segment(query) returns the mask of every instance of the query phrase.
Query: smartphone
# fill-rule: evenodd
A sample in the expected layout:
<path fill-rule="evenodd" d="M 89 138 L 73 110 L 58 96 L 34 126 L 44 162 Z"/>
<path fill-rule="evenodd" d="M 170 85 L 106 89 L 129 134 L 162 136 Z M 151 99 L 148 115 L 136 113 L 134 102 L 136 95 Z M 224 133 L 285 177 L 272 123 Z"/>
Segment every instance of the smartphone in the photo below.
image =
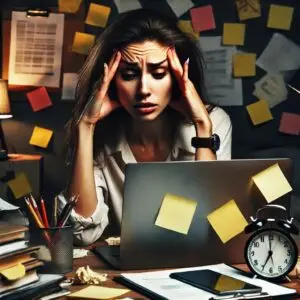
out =
<path fill-rule="evenodd" d="M 205 270 L 200 270 L 181 272 L 175 272 L 170 274 L 170 278 L 178 280 L 196 287 L 207 291 L 220 296 L 230 295 L 238 293 L 244 294 L 255 293 L 261 293 L 262 288 L 232 277 L 210 270 L 204 269 Z"/>

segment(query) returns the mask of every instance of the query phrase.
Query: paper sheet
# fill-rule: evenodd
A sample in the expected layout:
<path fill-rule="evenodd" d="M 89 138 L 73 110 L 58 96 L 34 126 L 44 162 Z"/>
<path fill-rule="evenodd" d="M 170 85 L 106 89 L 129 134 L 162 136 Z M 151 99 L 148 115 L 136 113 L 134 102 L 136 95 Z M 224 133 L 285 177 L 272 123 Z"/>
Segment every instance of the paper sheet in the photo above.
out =
<path fill-rule="evenodd" d="M 240 21 L 242 21 L 250 19 L 257 18 L 261 16 L 261 9 L 260 0 L 236 0 L 236 4 Z"/>
<path fill-rule="evenodd" d="M 100 5 L 92 3 L 90 3 L 90 4 L 87 16 L 85 22 L 86 24 L 99 27 L 106 27 L 107 23 L 111 10 L 111 8 L 107 6 Z"/>
<path fill-rule="evenodd" d="M 246 107 L 247 110 L 253 124 L 254 125 L 258 125 L 264 123 L 273 119 L 273 117 L 268 105 L 266 101 L 264 100 L 260 100 L 247 106 Z"/>
<path fill-rule="evenodd" d="M 284 78 L 287 82 L 294 74 L 296 70 L 300 68 L 300 46 L 296 44 L 292 41 L 283 35 L 279 33 L 274 33 L 270 41 L 256 62 L 256 65 L 263 69 L 268 73 L 273 74 L 281 74 Z"/>
<path fill-rule="evenodd" d="M 90 299 L 109 299 L 118 297 L 130 291 L 131 290 L 125 289 L 121 289 L 111 288 L 99 286 L 89 286 L 87 287 L 82 289 L 76 292 L 70 294 L 66 296 L 71 298 Z"/>
<path fill-rule="evenodd" d="M 93 35 L 80 32 L 76 32 L 74 38 L 72 47 L 72 51 L 81 54 L 88 54 L 90 48 L 93 44 L 95 40 L 95 36 Z"/>
<path fill-rule="evenodd" d="M 125 0 L 127 1 L 121 0 L 114 0 L 116 6 L 119 13 L 122 13 L 128 11 L 137 9 L 142 8 L 141 3 L 137 0 Z"/>
<path fill-rule="evenodd" d="M 29 182 L 24 172 L 19 174 L 17 174 L 16 178 L 12 180 L 7 182 L 7 184 L 10 188 L 13 193 L 15 198 L 17 199 L 29 194 L 30 192 L 31 194 L 32 190 Z"/>
<path fill-rule="evenodd" d="M 9 63 L 9 73 L 8 80 L 9 84 L 38 86 L 55 87 L 59 87 L 60 83 L 60 78 L 63 42 L 64 22 L 64 14 L 58 14 L 50 13 L 48 18 L 26 18 L 26 12 L 18 12 L 12 11 L 10 52 Z"/>
<path fill-rule="evenodd" d="M 35 125 L 30 141 L 28 142 L 32 145 L 44 148 L 47 148 L 53 134 L 53 131 L 48 129 L 43 128 L 36 126 Z"/>
<path fill-rule="evenodd" d="M 281 116 L 281 118 L 279 127 L 279 131 L 286 134 L 296 135 L 300 135 L 300 114 L 289 113 L 287 112 L 283 112 Z"/>
<path fill-rule="evenodd" d="M 79 9 L 80 6 L 82 2 L 82 0 L 58 0 L 58 6 L 59 12 L 64 13 L 76 13 Z"/>
<path fill-rule="evenodd" d="M 254 53 L 237 53 L 233 55 L 233 73 L 235 77 L 248 77 L 255 76 L 256 74 L 256 64 L 255 66 L 256 58 L 256 54 Z"/>
<path fill-rule="evenodd" d="M 223 44 L 226 45 L 244 45 L 245 37 L 245 32 L 246 26 L 245 24 L 237 23 L 224 23 L 223 28 Z"/>
<path fill-rule="evenodd" d="M 280 5 L 271 4 L 269 9 L 269 13 L 268 18 L 267 27 L 275 29 L 288 30 L 290 30 L 291 25 L 293 16 L 294 8 L 292 7 Z"/>
<path fill-rule="evenodd" d="M 177 25 L 181 30 L 191 36 L 197 40 L 199 37 L 199 33 L 195 32 L 193 29 L 191 22 L 188 20 L 180 20 Z"/>
<path fill-rule="evenodd" d="M 279 74 L 275 75 L 269 74 L 267 74 L 255 83 L 255 89 L 253 93 L 257 98 L 266 100 L 270 108 L 272 108 L 279 104 L 287 99 L 288 93 L 283 77 Z"/>
<path fill-rule="evenodd" d="M 183 0 L 185 1 L 179 0 L 166 0 L 168 4 L 171 8 L 177 17 L 179 17 L 185 13 L 191 8 L 195 5 L 194 4 L 191 0 Z"/>
<path fill-rule="evenodd" d="M 260 172 L 254 176 L 252 178 L 254 182 L 265 198 L 268 203 L 269 203 L 277 199 L 291 191 L 292 191 L 292 188 L 281 170 L 279 165 L 276 163 L 270 167 Z"/>
<path fill-rule="evenodd" d="M 45 87 L 40 87 L 30 92 L 26 93 L 26 95 L 32 108 L 34 112 L 39 111 L 46 108 L 50 106 L 52 106 L 52 102 L 47 91 Z"/>
<path fill-rule="evenodd" d="M 205 5 L 207 6 L 202 6 L 190 9 L 190 13 L 191 19 L 194 31 L 198 32 L 211 30 L 216 28 L 215 20 L 212 5 Z"/>
<path fill-rule="evenodd" d="M 62 97 L 61 99 L 64 100 L 75 100 L 75 94 L 76 88 L 78 81 L 78 74 L 76 73 L 65 73 L 64 72 L 63 77 Z"/>
<path fill-rule="evenodd" d="M 154 225 L 170 230 L 180 233 L 184 234 L 188 234 L 189 229 L 196 209 L 197 203 L 196 201 L 189 199 L 176 195 L 169 194 L 167 193 L 164 198 Z"/>
<path fill-rule="evenodd" d="M 211 102 L 220 106 L 236 106 L 243 105 L 243 96 L 242 83 L 241 79 L 236 79 L 232 78 L 232 55 L 236 52 L 236 48 L 227 46 L 225 47 L 221 46 L 221 36 L 211 37 L 206 37 L 202 36 L 198 43 L 202 50 L 206 67 L 206 74 L 205 78 L 208 96 Z"/>
<path fill-rule="evenodd" d="M 223 205 L 219 208 L 208 215 L 207 218 L 209 222 L 223 243 L 227 242 L 234 237 L 242 232 L 248 223 L 236 204 L 234 200 L 230 200 L 230 201 Z"/>

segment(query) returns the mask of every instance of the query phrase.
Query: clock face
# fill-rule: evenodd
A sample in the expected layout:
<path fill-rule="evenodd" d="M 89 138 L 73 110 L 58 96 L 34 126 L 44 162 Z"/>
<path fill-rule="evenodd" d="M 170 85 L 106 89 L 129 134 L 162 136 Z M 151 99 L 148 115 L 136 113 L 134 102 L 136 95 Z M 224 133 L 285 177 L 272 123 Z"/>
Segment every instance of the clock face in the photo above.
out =
<path fill-rule="evenodd" d="M 267 278 L 273 278 L 273 279 L 281 277 L 289 273 L 293 269 L 297 262 L 298 252 L 296 244 L 288 234 L 278 229 L 264 229 L 253 234 L 249 239 L 246 246 L 245 253 L 246 262 L 251 270 L 258 275 Z"/>

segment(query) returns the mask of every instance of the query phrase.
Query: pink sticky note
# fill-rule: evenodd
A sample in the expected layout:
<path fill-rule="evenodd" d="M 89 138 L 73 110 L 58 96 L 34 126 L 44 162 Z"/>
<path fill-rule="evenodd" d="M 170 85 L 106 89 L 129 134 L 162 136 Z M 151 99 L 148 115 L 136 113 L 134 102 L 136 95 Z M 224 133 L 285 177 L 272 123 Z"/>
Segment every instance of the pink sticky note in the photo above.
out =
<path fill-rule="evenodd" d="M 45 87 L 40 87 L 26 94 L 32 108 L 34 112 L 39 111 L 43 109 L 52 105 L 52 103 L 47 91 Z"/>
<path fill-rule="evenodd" d="M 281 117 L 279 129 L 280 132 L 293 135 L 299 135 L 300 133 L 300 115 L 298 114 L 284 112 Z"/>
<path fill-rule="evenodd" d="M 190 14 L 193 28 L 195 32 L 207 31 L 208 30 L 215 29 L 216 27 L 214 15 L 213 13 L 213 9 L 212 5 L 207 5 L 205 6 L 198 7 L 191 9 L 190 10 Z"/>

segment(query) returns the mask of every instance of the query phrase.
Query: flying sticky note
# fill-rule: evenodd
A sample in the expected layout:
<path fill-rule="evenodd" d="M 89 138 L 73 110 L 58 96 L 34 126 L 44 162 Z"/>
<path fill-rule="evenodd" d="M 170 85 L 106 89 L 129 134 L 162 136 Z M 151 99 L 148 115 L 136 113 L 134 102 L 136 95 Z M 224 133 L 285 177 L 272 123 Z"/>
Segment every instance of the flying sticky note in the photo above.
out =
<path fill-rule="evenodd" d="M 41 87 L 27 93 L 26 95 L 32 108 L 34 112 L 39 111 L 50 106 L 52 106 L 52 102 L 47 91 L 45 87 Z"/>
<path fill-rule="evenodd" d="M 76 13 L 78 11 L 81 4 L 82 0 L 59 0 L 58 2 L 58 6 L 59 12 L 64 13 Z"/>
<path fill-rule="evenodd" d="M 225 243 L 243 231 L 247 224 L 247 222 L 234 200 L 230 200 L 230 201 L 208 215 L 207 218 L 209 222 L 223 243 Z"/>
<path fill-rule="evenodd" d="M 89 9 L 85 23 L 91 25 L 99 27 L 105 27 L 107 24 L 108 19 L 111 9 L 110 7 L 105 6 L 92 3 L 91 3 L 89 7 Z"/>
<path fill-rule="evenodd" d="M 244 77 L 255 76 L 256 74 L 256 64 L 255 66 L 256 60 L 256 54 L 254 53 L 237 53 L 233 55 L 233 73 L 235 77 Z"/>
<path fill-rule="evenodd" d="M 32 192 L 32 190 L 29 182 L 25 174 L 24 173 L 20 173 L 12 180 L 8 181 L 7 183 L 13 193 L 15 198 L 17 199 L 26 195 L 27 195 Z"/>
<path fill-rule="evenodd" d="M 212 5 L 205 5 L 207 6 L 203 6 L 190 9 L 190 14 L 193 27 L 194 31 L 199 32 L 204 31 L 211 30 L 216 28 L 215 20 Z"/>
<path fill-rule="evenodd" d="M 277 163 L 266 169 L 252 177 L 254 182 L 265 198 L 268 203 L 269 203 L 275 200 L 293 190 L 292 188 L 281 170 L 279 165 Z"/>
<path fill-rule="evenodd" d="M 264 123 L 273 119 L 271 112 L 267 103 L 265 100 L 260 100 L 256 102 L 247 106 L 246 107 L 247 110 L 252 121 L 253 125 L 256 125 Z"/>
<path fill-rule="evenodd" d="M 291 26 L 294 9 L 293 7 L 279 5 L 271 4 L 270 6 L 268 20 L 267 27 L 277 29 L 285 30 L 289 30 Z"/>
<path fill-rule="evenodd" d="M 214 287 L 214 289 L 221 292 L 221 291 L 236 290 L 242 290 L 246 284 L 246 282 L 240 280 L 226 275 L 220 274 L 216 283 Z"/>
<path fill-rule="evenodd" d="M 44 148 L 47 148 L 53 134 L 53 131 L 43 128 L 36 126 L 35 126 L 29 143 L 32 145 L 37 146 Z"/>
<path fill-rule="evenodd" d="M 62 96 L 61 100 L 74 100 L 75 98 L 76 87 L 78 82 L 78 74 L 74 73 L 64 73 L 63 76 L 63 81 Z"/>
<path fill-rule="evenodd" d="M 226 45 L 244 45 L 245 35 L 245 24 L 235 23 L 224 23 L 223 28 L 223 44 Z"/>
<path fill-rule="evenodd" d="M 25 277 L 26 271 L 24 265 L 23 265 L 20 263 L 17 264 L 11 267 L 4 269 L 0 271 L 0 274 L 6 278 L 7 280 L 12 281 L 22 278 L 24 275 Z"/>
<path fill-rule="evenodd" d="M 180 20 L 177 25 L 180 29 L 182 31 L 191 36 L 197 40 L 199 37 L 199 33 L 195 32 L 193 29 L 191 22 L 187 20 Z"/>
<path fill-rule="evenodd" d="M 236 4 L 240 21 L 242 21 L 259 17 L 261 16 L 261 9 L 260 0 L 236 0 Z"/>
<path fill-rule="evenodd" d="M 167 193 L 164 197 L 163 201 L 158 214 L 155 224 L 157 226 L 184 234 L 187 234 L 188 232 L 196 209 L 197 203 L 196 201 L 179 196 L 170 194 Z"/>
<path fill-rule="evenodd" d="M 129 292 L 130 290 L 126 289 L 108 288 L 109 287 L 94 286 L 92 285 L 85 288 L 70 294 L 66 296 L 71 298 L 90 299 L 109 299 L 118 297 L 124 294 Z"/>
<path fill-rule="evenodd" d="M 279 131 L 283 133 L 294 135 L 299 135 L 300 133 L 300 114 L 298 114 L 283 112 L 281 116 L 280 124 L 279 127 Z"/>
<path fill-rule="evenodd" d="M 72 47 L 72 51 L 77 53 L 84 54 L 88 54 L 90 48 L 93 44 L 95 40 L 95 36 L 93 35 L 80 32 L 76 32 L 74 38 Z"/>

